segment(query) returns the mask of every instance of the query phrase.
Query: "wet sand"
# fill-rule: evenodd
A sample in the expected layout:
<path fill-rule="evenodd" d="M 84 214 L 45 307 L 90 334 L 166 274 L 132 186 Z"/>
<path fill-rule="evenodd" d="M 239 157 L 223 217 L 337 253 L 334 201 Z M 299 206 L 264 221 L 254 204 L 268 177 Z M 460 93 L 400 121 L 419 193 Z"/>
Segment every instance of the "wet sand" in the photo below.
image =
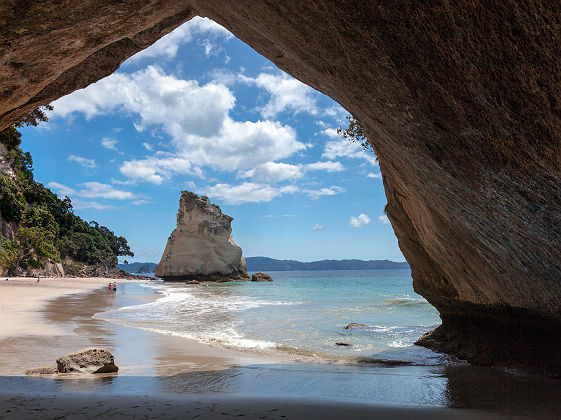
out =
<path fill-rule="evenodd" d="M 434 378 L 424 382 L 423 375 L 411 376 L 412 367 L 377 368 L 346 366 L 328 368 L 213 347 L 180 337 L 167 336 L 111 323 L 92 317 L 95 313 L 153 301 L 157 298 L 153 291 L 133 282 L 119 281 L 118 294 L 110 294 L 104 289 L 109 279 L 44 279 L 37 286 L 32 279 L 17 279 L 0 286 L 0 320 L 10 319 L 11 325 L 2 331 L 0 340 L 0 417 L 15 418 L 97 417 L 204 418 L 236 417 L 270 419 L 293 418 L 325 419 L 380 418 L 456 419 L 471 418 L 553 418 L 559 411 L 558 384 L 523 380 L 516 382 L 503 375 L 493 374 L 483 381 L 489 388 L 481 390 L 482 374 L 473 369 L 434 371 L 435 378 L 442 374 L 442 387 L 435 391 L 445 396 L 430 401 L 416 400 L 416 390 L 434 386 Z M 24 370 L 42 365 L 53 365 L 57 357 L 75 350 L 97 345 L 112 351 L 120 368 L 119 374 L 40 378 L 23 376 Z M 369 380 L 370 395 L 378 395 L 376 402 L 361 396 L 359 392 Z M 535 405 L 540 399 L 551 403 Z M 404 395 L 392 395 L 397 391 Z"/>

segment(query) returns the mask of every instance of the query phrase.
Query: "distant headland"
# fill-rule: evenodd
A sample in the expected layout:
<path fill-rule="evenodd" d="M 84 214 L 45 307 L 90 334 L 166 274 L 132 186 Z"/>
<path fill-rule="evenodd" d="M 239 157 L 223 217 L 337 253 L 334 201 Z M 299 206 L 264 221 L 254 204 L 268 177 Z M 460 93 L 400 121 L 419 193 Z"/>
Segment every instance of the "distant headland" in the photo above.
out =
<path fill-rule="evenodd" d="M 321 270 L 365 270 L 388 269 L 409 269 L 408 262 L 395 262 L 387 260 L 371 260 L 367 261 L 355 259 L 335 260 L 325 260 L 309 262 L 302 262 L 294 260 L 279 260 L 266 257 L 246 257 L 248 271 L 298 271 Z"/>
<path fill-rule="evenodd" d="M 408 262 L 395 262 L 387 260 L 370 260 L 368 261 L 355 259 L 335 260 L 325 260 L 310 262 L 302 262 L 294 260 L 280 260 L 261 256 L 257 257 L 246 257 L 248 271 L 296 271 L 325 270 L 366 270 L 389 269 L 409 269 Z M 127 264 L 117 264 L 118 268 L 122 269 L 130 273 L 154 273 L 157 263 L 146 263 L 134 262 Z"/>

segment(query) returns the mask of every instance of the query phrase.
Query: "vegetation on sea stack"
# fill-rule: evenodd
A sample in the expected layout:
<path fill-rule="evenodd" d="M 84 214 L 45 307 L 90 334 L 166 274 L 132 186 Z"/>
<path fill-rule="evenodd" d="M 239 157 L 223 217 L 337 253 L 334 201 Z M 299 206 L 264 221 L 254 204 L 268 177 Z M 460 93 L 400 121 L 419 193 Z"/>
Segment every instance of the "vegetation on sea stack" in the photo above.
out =
<path fill-rule="evenodd" d="M 0 143 L 6 147 L 15 177 L 0 173 L 0 217 L 6 222 L 13 222 L 17 227 L 14 237 L 7 238 L 0 235 L 0 268 L 4 268 L 13 273 L 29 269 L 42 268 L 46 262 L 59 262 L 67 258 L 75 262 L 112 267 L 116 265 L 118 256 L 133 255 L 125 238 L 117 236 L 110 230 L 94 221 L 88 223 L 73 213 L 71 200 L 67 197 L 61 199 L 49 189 L 33 179 L 33 162 L 30 154 L 21 150 L 21 134 L 18 129 L 26 125 L 35 125 L 48 120 L 44 111 L 53 108 L 48 106 L 43 109 L 37 109 L 27 116 L 20 122 L 0 131 Z"/>

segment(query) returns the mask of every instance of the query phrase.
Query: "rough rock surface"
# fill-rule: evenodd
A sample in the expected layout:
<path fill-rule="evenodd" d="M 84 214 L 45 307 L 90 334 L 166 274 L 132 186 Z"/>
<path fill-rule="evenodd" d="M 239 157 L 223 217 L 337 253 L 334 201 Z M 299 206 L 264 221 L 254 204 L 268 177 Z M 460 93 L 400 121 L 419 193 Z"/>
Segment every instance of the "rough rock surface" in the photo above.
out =
<path fill-rule="evenodd" d="M 261 272 L 257 272 L 259 273 L 254 273 L 251 277 L 251 281 L 254 282 L 271 282 L 274 280 L 268 274 Z"/>
<path fill-rule="evenodd" d="M 428 337 L 422 343 L 453 352 L 469 349 L 470 360 L 478 362 L 478 349 L 487 348 L 489 362 L 510 360 L 512 351 L 526 353 L 528 363 L 539 359 L 534 345 L 519 347 L 520 340 L 555 349 L 561 345 L 561 51 L 561 2 L 546 0 L 506 0 L 500 3 L 481 0 L 402 3 L 342 1 L 232 1 L 220 0 L 168 2 L 143 0 L 132 3 L 96 0 L 80 2 L 46 0 L 24 4 L 0 1 L 0 93 L 0 125 L 10 123 L 37 105 L 46 103 L 113 72 L 122 61 L 196 13 L 214 19 L 287 72 L 338 101 L 361 121 L 378 156 L 388 202 L 387 213 L 411 269 L 415 289 L 440 311 L 443 323 L 432 343 Z M 494 332 L 501 331 L 501 342 L 490 342 Z"/>
<path fill-rule="evenodd" d="M 26 375 L 31 376 L 50 375 L 54 375 L 59 373 L 57 368 L 50 366 L 41 366 L 41 367 L 30 369 L 25 372 Z"/>
<path fill-rule="evenodd" d="M 181 195 L 177 217 L 177 228 L 171 233 L 160 262 L 156 268 L 155 275 L 166 280 L 203 280 L 216 281 L 245 280 L 249 279 L 245 260 L 242 254 L 242 250 L 233 239 L 231 224 L 233 218 L 222 213 L 219 207 L 199 197 L 195 194 L 184 191 Z"/>
<path fill-rule="evenodd" d="M 345 330 L 354 329 L 365 327 L 367 327 L 367 325 L 353 322 L 354 323 L 350 323 L 344 327 Z"/>
<path fill-rule="evenodd" d="M 117 372 L 118 368 L 114 362 L 114 357 L 109 351 L 98 348 L 86 348 L 59 358 L 56 360 L 58 372 L 61 373 L 108 373 Z"/>

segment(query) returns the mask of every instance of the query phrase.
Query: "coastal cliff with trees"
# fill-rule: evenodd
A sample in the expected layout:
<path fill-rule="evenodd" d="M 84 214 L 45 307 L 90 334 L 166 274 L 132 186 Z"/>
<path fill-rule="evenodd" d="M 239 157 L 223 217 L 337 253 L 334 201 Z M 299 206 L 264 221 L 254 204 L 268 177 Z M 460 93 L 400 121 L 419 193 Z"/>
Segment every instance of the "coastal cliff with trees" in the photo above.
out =
<path fill-rule="evenodd" d="M 18 129 L 30 125 L 35 126 L 48 120 L 45 111 L 53 108 L 47 106 L 33 111 L 19 122 L 0 131 L 0 272 L 4 275 L 33 274 L 43 272 L 57 274 L 84 275 L 102 275 L 115 269 L 118 256 L 134 256 L 125 237 L 117 236 L 108 228 L 94 221 L 88 222 L 74 214 L 71 201 L 68 197 L 61 199 L 49 189 L 34 179 L 33 172 L 33 161 L 29 152 L 25 152 L 20 148 L 22 135 Z"/>

